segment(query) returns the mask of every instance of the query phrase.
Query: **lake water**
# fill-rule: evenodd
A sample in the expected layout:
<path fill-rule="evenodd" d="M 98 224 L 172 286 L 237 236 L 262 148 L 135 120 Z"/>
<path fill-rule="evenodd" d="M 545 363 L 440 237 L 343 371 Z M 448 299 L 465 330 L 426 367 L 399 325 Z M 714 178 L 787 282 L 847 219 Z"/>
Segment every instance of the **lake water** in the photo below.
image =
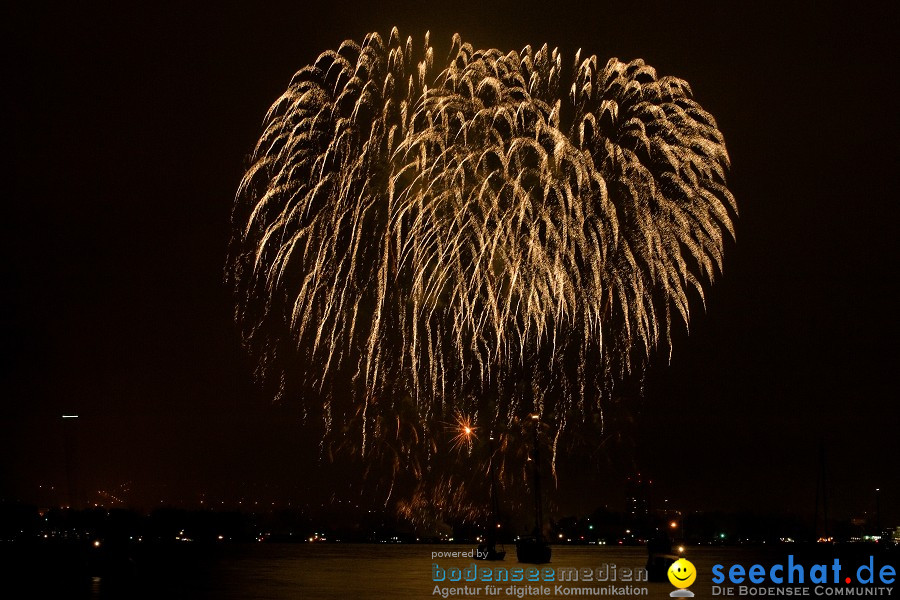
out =
<path fill-rule="evenodd" d="M 300 597 L 328 599 L 361 598 L 419 598 L 432 597 L 435 585 L 447 587 L 460 587 L 467 584 L 446 581 L 436 585 L 432 580 L 432 566 L 435 562 L 443 569 L 468 567 L 475 561 L 467 558 L 432 558 L 432 552 L 470 551 L 472 546 L 389 545 L 327 546 L 309 546 L 263 549 L 240 560 L 222 562 L 214 596 L 234 600 L 253 597 L 277 600 Z M 635 569 L 643 567 L 646 561 L 645 548 L 614 549 L 580 546 L 554 547 L 552 567 L 599 567 L 604 564 L 615 564 L 619 573 L 623 567 Z M 478 568 L 511 569 L 528 566 L 515 562 L 515 546 L 509 546 L 507 560 L 494 562 L 477 561 Z M 485 598 L 487 582 L 468 583 L 469 588 L 482 588 L 477 597 Z M 641 583 L 664 592 L 666 597 L 672 588 L 668 585 Z M 534 587 L 542 584 L 508 583 L 489 584 L 502 587 L 530 585 Z M 542 595 L 528 595 L 529 599 L 547 597 Z M 497 597 L 508 597 L 503 592 Z"/>
<path fill-rule="evenodd" d="M 515 547 L 507 546 L 507 560 L 489 563 L 465 558 L 432 558 L 432 552 L 470 551 L 472 546 L 434 545 L 322 544 L 262 544 L 225 545 L 215 548 L 192 548 L 188 545 L 157 548 L 137 558 L 135 570 L 125 577 L 91 576 L 65 579 L 58 563 L 43 559 L 47 569 L 10 571 L 20 590 L 16 597 L 51 597 L 108 600 L 123 598 L 183 598 L 236 600 L 357 599 L 394 599 L 439 598 L 434 586 L 458 588 L 468 585 L 477 595 L 449 596 L 455 598 L 529 598 L 598 597 L 581 595 L 559 595 L 554 593 L 557 585 L 573 588 L 605 589 L 607 598 L 631 585 L 633 593 L 616 597 L 670 598 L 671 584 L 621 580 L 625 569 L 640 570 L 646 563 L 646 550 L 642 547 L 554 546 L 552 564 L 546 565 L 555 569 L 569 567 L 597 569 L 606 566 L 610 581 L 566 583 L 554 582 L 535 583 L 433 582 L 432 565 L 436 562 L 442 569 L 465 568 L 476 562 L 478 568 L 511 569 L 528 566 L 515 561 Z M 685 555 L 695 566 L 700 576 L 692 588 L 698 598 L 712 598 L 711 574 L 713 565 L 784 562 L 789 552 L 788 548 L 690 547 Z M 549 594 L 529 593 L 541 586 L 550 590 Z M 499 587 L 499 594 L 490 595 L 488 586 Z M 817 597 L 810 586 L 810 597 Z"/>

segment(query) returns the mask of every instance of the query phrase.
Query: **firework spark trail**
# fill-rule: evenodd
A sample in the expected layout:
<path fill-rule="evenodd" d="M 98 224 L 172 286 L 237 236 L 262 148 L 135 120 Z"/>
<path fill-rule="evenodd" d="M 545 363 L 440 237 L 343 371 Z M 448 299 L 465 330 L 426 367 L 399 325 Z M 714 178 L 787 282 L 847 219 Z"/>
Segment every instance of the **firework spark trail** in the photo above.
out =
<path fill-rule="evenodd" d="M 431 424 L 456 412 L 510 424 L 530 410 L 539 410 L 560 431 L 599 407 L 601 393 L 622 376 L 642 371 L 660 343 L 670 348 L 673 320 L 690 321 L 689 295 L 704 297 L 704 287 L 722 267 L 724 234 L 732 235 L 736 204 L 724 181 L 729 159 L 714 118 L 693 100 L 686 81 L 658 75 L 645 63 L 575 57 L 569 84 L 563 82 L 563 59 L 556 50 L 524 48 L 521 53 L 474 49 L 455 35 L 447 67 L 436 69 L 427 34 L 423 48 L 401 39 L 395 28 L 387 40 L 370 33 L 361 45 L 347 40 L 295 74 L 286 92 L 271 106 L 249 168 L 237 192 L 227 276 L 237 295 L 236 317 L 263 379 L 329 397 L 325 407 L 305 406 L 328 424 L 353 422 L 363 454 L 374 443 L 378 420 L 408 418 L 426 435 Z M 349 378 L 350 393 L 334 393 L 335 381 Z M 411 397 L 413 417 L 399 399 Z"/>

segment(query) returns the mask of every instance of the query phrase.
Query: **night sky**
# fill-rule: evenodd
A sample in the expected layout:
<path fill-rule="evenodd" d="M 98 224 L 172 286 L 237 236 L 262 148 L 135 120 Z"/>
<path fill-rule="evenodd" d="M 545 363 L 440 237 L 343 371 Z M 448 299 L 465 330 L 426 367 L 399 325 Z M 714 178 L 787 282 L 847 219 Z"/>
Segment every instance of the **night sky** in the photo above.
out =
<path fill-rule="evenodd" d="M 0 497 L 41 504 L 61 499 L 42 487 L 65 485 L 62 413 L 79 413 L 79 467 L 84 489 L 113 491 L 128 483 L 135 505 L 238 497 L 249 488 L 278 500 L 291 496 L 308 466 L 292 407 L 272 406 L 251 381 L 252 363 L 241 350 L 223 274 L 233 196 L 267 109 L 297 70 L 343 40 L 396 27 L 418 41 L 429 28 L 436 56 L 445 57 L 454 31 L 475 46 L 520 50 L 525 44 L 559 46 L 568 64 L 578 46 L 604 60 L 643 58 L 660 73 L 683 77 L 723 131 L 733 164 L 729 182 L 740 208 L 736 242 L 728 245 L 724 273 L 709 292 L 706 313 L 696 306 L 690 334 L 677 332 L 672 363 L 656 356 L 627 427 L 587 493 L 561 498 L 564 510 L 623 509 L 622 480 L 638 471 L 653 479 L 658 494 L 683 509 L 779 511 L 812 518 L 821 444 L 825 449 L 831 511 L 841 519 L 873 512 L 879 486 L 883 522 L 900 520 L 900 409 L 897 402 L 898 160 L 896 16 L 858 2 L 763 7 L 758 3 L 578 3 L 409 3 L 403 6 L 357 5 L 336 1 L 315 6 L 236 3 L 220 8 L 124 4 L 16 7 L 4 17 L 3 136 L 9 168 L 3 186 L 2 365 L 0 431 Z"/>

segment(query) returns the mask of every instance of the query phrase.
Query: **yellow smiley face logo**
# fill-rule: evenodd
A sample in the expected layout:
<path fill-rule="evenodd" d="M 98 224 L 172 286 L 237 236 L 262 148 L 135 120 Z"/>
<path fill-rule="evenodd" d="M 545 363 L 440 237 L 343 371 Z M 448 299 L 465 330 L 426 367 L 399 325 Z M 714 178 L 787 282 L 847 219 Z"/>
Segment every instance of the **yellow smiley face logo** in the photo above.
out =
<path fill-rule="evenodd" d="M 671 584 L 677 588 L 687 588 L 695 581 L 697 572 L 693 564 L 684 558 L 680 558 L 671 565 L 668 570 L 668 577 Z"/>

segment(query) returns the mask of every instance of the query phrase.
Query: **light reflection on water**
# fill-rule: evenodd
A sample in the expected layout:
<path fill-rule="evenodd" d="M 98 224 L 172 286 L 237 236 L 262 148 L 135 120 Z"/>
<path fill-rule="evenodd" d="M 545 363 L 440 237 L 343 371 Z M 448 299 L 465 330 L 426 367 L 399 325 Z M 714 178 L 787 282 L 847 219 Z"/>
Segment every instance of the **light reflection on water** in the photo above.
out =
<path fill-rule="evenodd" d="M 58 553 L 55 559 L 49 546 L 36 554 L 23 547 L 7 547 L 5 556 L 0 552 L 0 564 L 13 576 L 5 578 L 6 588 L 0 588 L 1 598 L 54 598 L 103 600 L 186 599 L 197 600 L 382 599 L 440 598 L 433 593 L 432 564 L 436 562 L 444 569 L 469 567 L 474 561 L 468 558 L 432 558 L 432 551 L 469 551 L 471 547 L 457 545 L 250 544 L 145 546 L 129 558 L 99 576 L 96 563 L 72 564 L 72 553 Z M 859 566 L 874 562 L 876 573 L 880 565 L 897 565 L 896 552 L 872 545 L 817 546 L 804 548 L 799 545 L 770 545 L 754 547 L 688 547 L 685 555 L 695 566 L 699 575 L 691 588 L 698 598 L 712 598 L 712 568 L 714 564 L 733 565 L 785 565 L 789 554 L 802 571 L 814 565 L 830 565 L 839 556 L 842 569 L 839 579 L 856 574 Z M 554 595 L 557 584 L 578 590 L 604 590 L 604 597 L 668 598 L 673 589 L 668 583 L 622 582 L 623 568 L 640 569 L 647 559 L 644 547 L 553 546 L 552 569 L 568 567 L 611 570 L 614 564 L 618 579 L 599 582 L 516 582 L 516 587 L 542 585 L 550 591 L 547 595 L 529 594 L 523 598 L 589 597 L 585 594 L 565 596 Z M 481 592 L 476 596 L 452 596 L 456 598 L 511 598 L 517 595 L 504 593 L 511 582 L 491 584 L 480 581 L 467 583 L 445 581 L 438 585 L 455 588 L 466 585 Z M 887 597 L 897 585 L 859 587 L 836 580 L 837 588 L 825 590 L 827 595 L 870 593 Z M 508 546 L 508 561 L 490 563 L 476 562 L 477 568 L 510 569 L 524 567 L 515 561 L 515 547 Z M 785 586 L 764 582 L 751 591 L 753 597 L 781 595 Z M 486 594 L 487 585 L 500 585 L 500 595 Z M 621 591 L 629 585 L 643 593 L 628 596 Z M 812 583 L 807 582 L 804 595 L 814 596 Z M 742 587 L 736 587 L 731 597 L 739 597 Z"/>
<path fill-rule="evenodd" d="M 469 546 L 316 544 L 292 545 L 267 544 L 251 547 L 244 553 L 222 559 L 209 573 L 204 592 L 208 597 L 233 600 L 254 598 L 275 600 L 305 598 L 335 599 L 358 598 L 433 598 L 432 563 L 437 562 L 442 568 L 470 566 L 472 559 L 431 559 L 432 551 L 472 550 Z M 646 550 L 642 547 L 557 546 L 553 548 L 552 567 L 588 567 L 595 569 L 605 564 L 616 565 L 617 573 L 624 567 L 635 569 L 642 568 L 646 561 Z M 734 557 L 735 561 L 753 559 L 748 550 L 729 548 L 691 548 L 686 556 L 692 560 L 700 573 L 709 574 L 713 564 Z M 667 583 L 627 582 L 617 581 L 617 585 L 647 587 L 649 598 L 668 598 L 673 588 Z M 494 563 L 478 562 L 478 567 L 513 568 L 524 566 L 514 560 L 514 546 L 508 546 L 508 560 Z M 482 589 L 478 597 L 509 597 L 502 593 L 498 596 L 486 596 L 483 582 L 468 584 Z M 607 586 L 613 582 L 565 584 L 584 587 Z M 530 595 L 526 598 L 559 597 L 552 594 L 548 596 Z M 466 583 L 443 582 L 447 586 L 460 586 Z M 700 596 L 709 595 L 706 588 Z M 555 584 L 544 583 L 552 589 Z M 502 583 L 503 589 L 511 584 Z"/>
<path fill-rule="evenodd" d="M 472 547 L 457 545 L 294 544 L 199 544 L 139 545 L 108 553 L 102 561 L 92 550 L 80 551 L 76 546 L 54 545 L 0 545 L 0 572 L 7 574 L 0 585 L 0 598 L 64 598 L 68 600 L 145 600 L 353 599 L 360 598 L 390 599 L 435 598 L 431 564 L 437 563 L 446 571 L 454 567 L 464 569 L 475 562 L 469 558 L 432 558 L 432 552 L 470 551 Z M 712 598 L 712 565 L 780 565 L 794 554 L 798 565 L 830 565 L 839 556 L 842 568 L 840 578 L 856 574 L 858 565 L 897 565 L 897 553 L 876 545 L 809 546 L 776 544 L 756 547 L 688 547 L 685 555 L 695 566 L 699 575 L 691 588 L 698 598 Z M 544 585 L 551 592 L 547 595 L 528 594 L 525 598 L 555 597 L 555 585 L 587 590 L 618 591 L 630 585 L 647 593 L 634 597 L 667 598 L 673 589 L 668 583 L 622 582 L 623 569 L 641 569 L 647 560 L 644 547 L 554 546 L 551 567 L 557 570 L 566 567 L 615 570 L 618 579 L 600 582 L 515 582 L 516 587 Z M 507 546 L 508 560 L 490 563 L 476 562 L 478 569 L 519 568 L 513 546 Z M 467 585 L 480 591 L 477 598 L 508 598 L 516 595 L 486 595 L 488 584 L 480 579 Z M 444 581 L 439 586 L 458 588 L 467 583 Z M 503 593 L 513 582 L 497 583 Z M 850 585 L 846 590 L 864 590 Z M 757 595 L 768 584 L 763 581 Z"/>

